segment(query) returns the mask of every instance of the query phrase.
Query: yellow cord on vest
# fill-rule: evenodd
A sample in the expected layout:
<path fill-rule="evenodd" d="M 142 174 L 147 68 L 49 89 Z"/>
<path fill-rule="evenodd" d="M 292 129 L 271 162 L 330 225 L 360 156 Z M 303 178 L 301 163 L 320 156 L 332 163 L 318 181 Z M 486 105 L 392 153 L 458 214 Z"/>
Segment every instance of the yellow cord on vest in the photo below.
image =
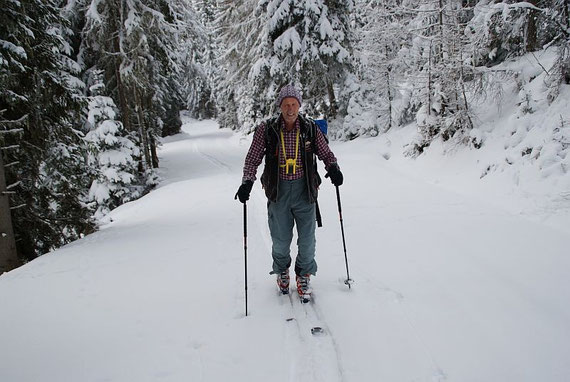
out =
<path fill-rule="evenodd" d="M 299 139 L 300 129 L 297 129 L 296 137 L 296 141 L 295 158 L 293 159 L 287 159 L 285 148 L 283 130 L 280 131 L 281 136 L 281 140 L 284 158 L 285 159 L 285 163 L 284 165 L 280 165 L 280 167 L 285 167 L 286 169 L 286 174 L 289 174 L 289 166 L 292 166 L 292 174 L 296 174 L 297 161 L 298 157 L 299 145 Z"/>

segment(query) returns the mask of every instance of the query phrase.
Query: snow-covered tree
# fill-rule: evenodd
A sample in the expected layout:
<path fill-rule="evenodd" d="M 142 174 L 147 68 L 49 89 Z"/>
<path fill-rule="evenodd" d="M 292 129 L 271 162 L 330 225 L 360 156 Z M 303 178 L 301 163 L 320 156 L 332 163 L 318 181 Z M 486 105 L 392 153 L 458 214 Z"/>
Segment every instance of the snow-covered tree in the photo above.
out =
<path fill-rule="evenodd" d="M 416 117 L 419 133 L 417 140 L 412 147 L 411 154 L 421 153 L 436 137 L 446 141 L 452 139 L 468 142 L 469 132 L 473 127 L 471 112 L 466 87 L 466 80 L 473 65 L 468 65 L 467 45 L 464 36 L 464 23 L 466 10 L 460 2 L 453 0 L 422 1 L 414 11 L 415 16 L 410 25 L 413 36 L 409 56 L 414 75 L 410 78 L 413 83 L 410 101 L 412 107 L 417 109 Z"/>
<path fill-rule="evenodd" d="M 9 121 L 22 121 L 22 133 L 15 142 L 6 141 L 9 147 L 17 145 L 16 149 L 3 150 L 9 163 L 14 164 L 7 168 L 6 176 L 10 183 L 17 184 L 11 196 L 14 227 L 19 255 L 24 259 L 31 259 L 65 243 L 76 239 L 92 229 L 90 212 L 83 202 L 87 187 L 85 155 L 81 132 L 76 129 L 75 118 L 82 105 L 81 101 L 82 83 L 77 77 L 78 68 L 70 56 L 70 49 L 65 36 L 67 22 L 59 13 L 58 2 L 51 0 L 2 1 L 2 21 L 0 25 L 0 35 L 2 54 L 0 61 L 2 84 L 0 92 L 0 110 L 4 111 L 3 117 Z"/>
<path fill-rule="evenodd" d="M 473 47 L 473 59 L 476 66 L 484 65 L 489 66 L 503 62 L 507 57 L 520 56 L 536 45 L 536 28 L 531 35 L 532 42 L 527 43 L 528 20 L 535 20 L 529 16 L 531 3 L 525 3 L 499 2 L 488 0 L 482 0 L 477 3 L 473 10 L 473 15 L 467 26 L 466 31 Z"/>
<path fill-rule="evenodd" d="M 349 23 L 349 18 L 354 6 L 353 1 L 295 0 L 261 0 L 258 4 L 258 10 L 265 19 L 262 33 L 261 54 L 250 70 L 250 78 L 255 96 L 254 103 L 264 116 L 274 111 L 274 99 L 279 88 L 288 83 L 296 84 L 302 89 L 306 113 L 314 115 L 322 115 L 330 119 L 336 118 L 338 112 L 345 113 L 347 105 L 338 103 L 338 87 L 343 86 L 346 78 L 353 70 L 353 59 L 350 38 L 351 29 Z"/>
<path fill-rule="evenodd" d="M 408 13 L 402 10 L 402 6 L 399 1 L 360 0 L 356 1 L 356 14 L 355 49 L 357 57 L 357 78 L 347 78 L 346 87 L 354 87 L 349 100 L 347 113 L 339 137 L 352 139 L 361 135 L 376 135 L 386 131 L 406 121 L 406 115 L 401 109 L 399 85 L 403 80 L 406 67 L 404 54 L 407 50 L 409 42 L 409 34 L 405 27 Z"/>
<path fill-rule="evenodd" d="M 6 121 L 2 120 L 2 114 L 0 111 L 0 275 L 17 267 L 22 263 L 18 256 L 14 232 L 14 224 L 13 226 L 10 198 L 11 189 L 17 186 L 18 183 L 8 184 L 6 177 L 3 148 L 8 147 L 5 143 L 5 135 L 19 134 L 22 130 L 17 127 L 19 121 Z M 5 164 L 9 166 L 10 162 Z"/>
<path fill-rule="evenodd" d="M 235 129 L 252 129 L 269 111 L 262 109 L 266 104 L 260 105 L 254 102 L 256 95 L 249 81 L 249 74 L 261 52 L 264 43 L 263 36 L 264 14 L 256 10 L 258 0 L 246 0 L 239 2 L 228 0 L 219 0 L 216 17 L 215 30 L 217 38 L 216 43 L 219 50 L 219 56 L 217 60 L 218 69 L 215 73 L 215 89 L 219 126 Z"/>
<path fill-rule="evenodd" d="M 555 0 L 551 2 L 551 7 L 543 11 L 545 23 L 552 32 L 551 40 L 558 50 L 557 59 L 554 65 L 550 70 L 547 82 L 549 89 L 548 97 L 550 102 L 554 101 L 559 95 L 560 86 L 564 84 L 570 84 L 570 1 L 566 0 Z"/>
<path fill-rule="evenodd" d="M 89 98 L 87 125 L 89 132 L 85 137 L 90 146 L 90 162 L 93 173 L 93 180 L 89 192 L 89 200 L 95 203 L 95 217 L 100 220 L 111 210 L 124 203 L 138 197 L 140 193 L 134 185 L 137 175 L 137 159 L 139 155 L 138 147 L 128 136 L 121 122 L 117 120 L 117 109 L 113 99 L 105 95 L 101 72 L 96 71 L 92 73 L 95 80 L 90 89 L 92 95 Z"/>
<path fill-rule="evenodd" d="M 171 1 L 161 0 L 144 1 L 140 0 L 85 0 L 85 22 L 82 31 L 82 43 L 80 53 L 80 60 L 86 69 L 99 68 L 105 70 L 106 87 L 112 91 L 110 95 L 116 102 L 120 110 L 120 118 L 128 132 L 138 132 L 138 142 L 142 155 L 141 166 L 145 172 L 158 166 L 156 147 L 165 124 L 169 133 L 178 131 L 180 126 L 178 114 L 182 101 L 180 82 L 182 70 L 179 58 L 179 50 L 185 48 L 181 44 L 181 37 L 185 31 L 186 14 L 190 11 L 189 4 L 182 0 Z"/>
<path fill-rule="evenodd" d="M 192 0 L 196 15 L 189 13 L 184 41 L 187 47 L 182 50 L 181 60 L 184 64 L 184 74 L 183 78 L 185 91 L 186 109 L 190 111 L 192 116 L 199 119 L 216 117 L 216 101 L 213 89 L 218 71 L 216 63 L 216 58 L 220 53 L 216 36 L 216 0 Z"/>

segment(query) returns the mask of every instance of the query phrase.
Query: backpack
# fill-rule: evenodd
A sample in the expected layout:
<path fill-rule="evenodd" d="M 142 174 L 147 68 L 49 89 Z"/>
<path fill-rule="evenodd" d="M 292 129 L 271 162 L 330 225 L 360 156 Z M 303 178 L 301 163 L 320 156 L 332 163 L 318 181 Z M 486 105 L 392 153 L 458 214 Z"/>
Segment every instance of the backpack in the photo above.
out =
<path fill-rule="evenodd" d="M 316 122 L 315 123 L 319 128 L 323 134 L 328 144 L 328 142 L 329 142 L 327 134 L 328 130 L 328 124 L 326 120 L 324 119 L 316 119 L 312 121 Z"/>

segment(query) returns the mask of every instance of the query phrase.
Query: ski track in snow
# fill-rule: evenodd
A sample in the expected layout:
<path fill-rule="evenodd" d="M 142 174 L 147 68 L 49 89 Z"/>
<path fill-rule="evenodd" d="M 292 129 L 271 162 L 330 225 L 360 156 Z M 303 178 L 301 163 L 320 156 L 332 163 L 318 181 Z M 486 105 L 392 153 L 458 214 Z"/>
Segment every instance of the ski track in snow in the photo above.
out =
<path fill-rule="evenodd" d="M 536 382 L 565 382 L 570 380 L 570 333 L 568 233 L 509 212 L 426 181 L 381 158 L 372 166 L 360 166 L 378 153 L 367 147 L 375 140 L 332 144 L 347 180 L 341 188 L 346 240 L 353 287 L 349 290 L 343 281 L 346 276 L 334 189 L 324 179 L 319 198 L 324 227 L 317 229 L 318 276 L 313 278 L 314 302 L 302 305 L 292 283 L 289 296 L 279 295 L 271 268 L 271 241 L 267 224 L 266 197 L 256 181 L 248 205 L 248 317 L 244 317 L 243 206 L 233 198 L 241 179 L 241 170 L 250 139 L 216 127 L 211 121 L 186 121 L 182 133 L 166 139 L 160 151 L 162 183 L 155 191 L 112 212 L 102 230 L 0 277 L 0 327 L 11 329 L 0 332 L 0 381 L 15 382 L 126 382 L 248 381 L 355 382 Z M 553 201 L 537 203 L 537 216 L 556 208 L 568 208 L 569 193 Z M 310 330 L 319 325 L 325 333 L 313 336 Z M 291 252 L 296 255 L 295 234 Z"/>
<path fill-rule="evenodd" d="M 285 337 L 283 341 L 289 357 L 290 364 L 288 381 L 302 381 L 311 376 L 311 381 L 326 382 L 344 382 L 342 367 L 338 350 L 331 330 L 317 312 L 314 301 L 306 304 L 301 303 L 295 288 L 295 275 L 291 274 L 290 294 L 282 296 L 274 282 L 276 293 L 280 305 L 284 306 Z M 257 226 L 255 231 L 260 233 L 263 238 L 264 252 L 270 256 L 272 245 L 269 230 L 263 209 L 266 204 L 265 196 L 258 192 L 251 195 L 255 206 Z M 317 326 L 324 327 L 324 333 L 319 335 L 312 335 L 311 329 Z M 292 254 L 295 254 L 295 240 L 292 240 Z M 271 280 L 276 276 L 270 275 Z"/>

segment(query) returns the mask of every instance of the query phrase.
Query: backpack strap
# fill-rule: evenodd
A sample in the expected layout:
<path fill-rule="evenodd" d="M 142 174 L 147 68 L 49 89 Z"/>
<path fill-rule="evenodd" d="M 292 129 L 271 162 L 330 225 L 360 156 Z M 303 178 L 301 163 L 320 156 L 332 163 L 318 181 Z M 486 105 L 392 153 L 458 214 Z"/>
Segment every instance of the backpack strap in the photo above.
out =
<path fill-rule="evenodd" d="M 316 136 L 318 127 L 315 121 L 311 117 L 303 116 L 299 115 L 303 122 L 308 128 L 307 135 L 311 142 L 312 148 L 312 153 L 313 157 L 315 157 L 317 148 L 316 143 Z M 317 227 L 322 227 L 322 218 L 319 207 L 318 200 L 319 199 L 315 200 L 316 216 Z M 317 162 L 316 157 L 313 161 L 315 166 L 315 173 L 320 180 L 320 177 L 318 174 L 317 167 Z"/>
<path fill-rule="evenodd" d="M 273 117 L 268 119 L 263 123 L 265 124 L 264 137 L 265 146 L 267 149 L 269 142 L 269 135 L 271 130 L 272 130 L 276 132 L 277 129 L 275 128 L 279 120 L 279 116 L 275 117 Z M 277 152 L 274 154 L 277 155 Z"/>

